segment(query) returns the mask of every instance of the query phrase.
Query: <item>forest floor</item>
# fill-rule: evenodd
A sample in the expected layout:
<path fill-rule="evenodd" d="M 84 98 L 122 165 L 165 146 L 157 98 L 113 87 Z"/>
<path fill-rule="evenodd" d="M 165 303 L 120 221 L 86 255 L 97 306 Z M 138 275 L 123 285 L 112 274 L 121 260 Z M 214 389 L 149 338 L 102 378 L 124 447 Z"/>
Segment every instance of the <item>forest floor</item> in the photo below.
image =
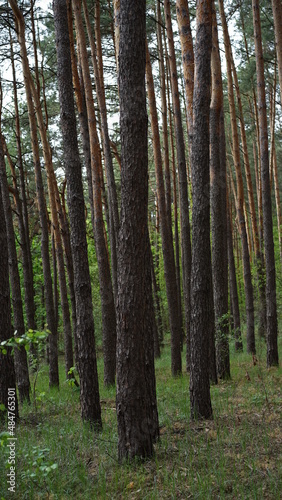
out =
<path fill-rule="evenodd" d="M 232 380 L 211 387 L 214 417 L 212 421 L 190 422 L 189 381 L 187 373 L 181 378 L 173 379 L 170 374 L 170 354 L 168 346 L 164 348 L 161 358 L 156 363 L 157 390 L 161 440 L 155 445 L 155 458 L 141 463 L 119 465 L 117 458 L 117 432 L 115 402 L 115 389 L 103 389 L 102 380 L 100 385 L 103 425 L 103 430 L 97 435 L 80 421 L 79 390 L 63 382 L 59 392 L 48 389 L 48 370 L 46 366 L 42 367 L 36 381 L 36 403 L 20 408 L 21 418 L 16 427 L 16 493 L 9 493 L 7 481 L 7 443 L 3 438 L 0 456 L 0 498 L 7 500 L 11 498 L 32 500 L 37 499 L 143 499 L 269 499 L 277 500 L 282 498 L 282 367 L 267 370 L 265 366 L 266 352 L 265 345 L 261 343 L 258 347 L 257 360 L 244 353 L 236 354 L 231 345 L 231 364 Z M 63 362 L 60 366 L 61 381 L 65 380 Z M 103 370 L 102 359 L 98 359 L 99 374 Z"/>

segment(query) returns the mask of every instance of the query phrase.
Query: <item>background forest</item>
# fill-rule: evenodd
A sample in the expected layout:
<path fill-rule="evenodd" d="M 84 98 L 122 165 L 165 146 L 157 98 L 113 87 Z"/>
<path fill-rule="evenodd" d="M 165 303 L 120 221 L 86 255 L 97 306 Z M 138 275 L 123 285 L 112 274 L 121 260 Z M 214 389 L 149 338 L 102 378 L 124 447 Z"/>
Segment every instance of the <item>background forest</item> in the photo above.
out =
<path fill-rule="evenodd" d="M 281 348 L 282 274 L 282 223 L 280 194 L 282 183 L 282 0 L 265 1 L 195 0 L 55 0 L 49 5 L 40 0 L 0 0 L 0 449 L 0 498 L 252 498 L 278 499 L 282 488 L 281 435 Z M 15 443 L 15 477 L 11 474 L 11 442 Z"/>

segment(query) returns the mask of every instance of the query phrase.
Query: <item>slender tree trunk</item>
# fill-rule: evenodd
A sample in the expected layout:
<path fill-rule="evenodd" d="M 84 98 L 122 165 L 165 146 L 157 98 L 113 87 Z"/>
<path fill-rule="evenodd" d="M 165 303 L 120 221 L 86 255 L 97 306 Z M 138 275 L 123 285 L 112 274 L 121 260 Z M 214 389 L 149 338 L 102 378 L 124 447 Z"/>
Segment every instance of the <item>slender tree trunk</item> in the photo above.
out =
<path fill-rule="evenodd" d="M 65 204 L 65 194 L 66 180 L 64 183 L 62 195 L 62 212 L 60 222 L 65 253 L 66 263 L 68 278 L 69 292 L 71 304 L 72 320 L 72 327 L 74 342 L 74 351 L 75 361 L 78 368 L 78 357 L 77 338 L 77 334 L 76 330 L 77 326 L 76 307 L 75 293 L 74 286 L 74 273 L 72 252 L 71 245 L 71 239 L 68 219 L 67 216 Z"/>
<path fill-rule="evenodd" d="M 244 216 L 244 192 L 242 174 L 241 169 L 240 150 L 237 123 L 234 95 L 232 76 L 231 63 L 230 47 L 228 43 L 228 31 L 223 4 L 223 0 L 219 0 L 219 5 L 220 13 L 223 29 L 228 81 L 228 95 L 231 118 L 233 149 L 234 162 L 237 182 L 237 200 L 236 204 L 242 247 L 244 274 L 245 297 L 246 303 L 247 333 L 247 352 L 255 354 L 255 339 L 254 316 L 254 309 L 253 288 L 251 274 L 249 249 L 247 239 L 246 222 Z"/>
<path fill-rule="evenodd" d="M 1 191 L 6 227 L 8 250 L 9 271 L 11 287 L 11 291 L 13 311 L 13 324 L 15 335 L 19 337 L 25 333 L 25 326 L 24 321 L 20 279 L 18 267 L 17 254 L 11 205 L 9 195 L 9 190 L 2 141 L 0 136 L 0 175 Z M 24 346 L 20 346 L 14 350 L 15 360 L 16 379 L 19 392 L 19 397 L 21 402 L 25 401 L 30 402 L 29 392 L 30 388 L 29 374 L 28 369 L 27 354 Z M 1 121 L 1 112 L 0 119 Z M 0 134 L 1 137 L 1 129 Z"/>
<path fill-rule="evenodd" d="M 154 159 L 156 176 L 158 202 L 162 239 L 162 246 L 164 262 L 165 279 L 168 303 L 171 338 L 171 361 L 172 373 L 174 377 L 181 373 L 181 368 L 179 371 L 179 362 L 175 354 L 178 348 L 178 344 L 181 337 L 181 317 L 179 316 L 177 286 L 173 244 L 171 224 L 168 220 L 168 216 L 166 204 L 164 184 L 159 129 L 153 77 L 149 53 L 147 43 L 146 46 L 146 73 L 148 96 L 151 120 L 151 126 L 153 142 Z"/>
<path fill-rule="evenodd" d="M 94 212 L 94 234 L 99 276 L 102 314 L 103 336 L 104 372 L 104 381 L 105 385 L 111 385 L 115 383 L 116 363 L 116 319 L 114 299 L 108 256 L 104 234 L 104 226 L 101 193 L 101 154 L 98 136 L 96 126 L 96 120 L 92 90 L 92 86 L 88 61 L 86 41 L 82 19 L 80 0 L 74 0 L 73 3 L 74 16 L 77 36 L 79 41 L 82 71 L 84 83 L 90 141 L 91 163 L 93 186 Z"/>
<path fill-rule="evenodd" d="M 35 71 L 36 89 L 31 79 L 31 88 L 35 105 L 37 120 L 43 148 L 43 153 L 47 175 L 48 189 L 54 240 L 52 243 L 54 246 L 54 251 L 53 255 L 54 259 L 53 266 L 56 271 L 56 275 L 58 276 L 63 324 L 65 355 L 65 367 L 66 379 L 68 379 L 70 369 L 73 365 L 73 357 L 72 338 L 71 323 L 66 280 L 62 240 L 59 222 L 59 215 L 62 211 L 59 193 L 56 179 L 53 167 L 52 154 L 47 135 L 48 123 L 48 116 L 46 95 L 43 87 L 43 99 L 45 114 L 45 120 L 44 122 L 43 114 L 40 103 L 40 86 L 39 71 L 37 53 L 37 45 L 34 18 L 32 7 L 31 12 L 33 42 L 35 65 Z M 54 278 L 54 296 L 56 320 L 56 324 L 58 329 L 58 303 L 57 282 Z M 43 85 L 44 87 L 44 77 L 43 79 Z"/>
<path fill-rule="evenodd" d="M 212 409 L 210 396 L 209 375 L 209 345 L 211 333 L 214 328 L 214 312 L 211 308 L 212 284 L 211 252 L 210 243 L 210 198 L 209 149 L 209 116 L 211 72 L 210 68 L 212 43 L 212 9 L 211 0 L 198 0 L 196 13 L 197 27 L 195 49 L 195 79 L 193 101 L 193 107 L 194 125 L 192 147 L 192 175 L 193 197 L 192 226 L 192 262 L 191 285 L 191 356 L 190 389 L 191 415 L 193 419 L 206 418 L 212 418 Z"/>
<path fill-rule="evenodd" d="M 235 349 L 237 351 L 243 351 L 243 346 L 241 334 L 241 330 L 240 315 L 238 295 L 236 273 L 234 257 L 231 221 L 230 207 L 228 205 L 228 199 L 227 202 L 227 237 L 228 253 L 229 275 L 230 297 L 231 303 L 232 317 L 234 325 Z"/>
<path fill-rule="evenodd" d="M 29 329 L 36 330 L 35 315 L 34 289 L 33 280 L 33 271 L 29 232 L 29 222 L 25 184 L 23 163 L 22 160 L 21 135 L 18 104 L 17 87 L 12 38 L 10 32 L 11 58 L 13 77 L 13 91 L 15 111 L 15 117 L 16 137 L 18 161 L 20 190 L 21 200 L 19 195 L 17 195 L 17 208 L 19 219 L 19 225 L 21 236 L 21 244 L 23 260 L 23 271 L 25 295 L 25 303 L 27 319 L 27 325 Z M 13 174 L 13 183 L 17 183 L 15 174 Z"/>
<path fill-rule="evenodd" d="M 157 36 L 159 56 L 159 63 L 160 85 L 161 100 L 162 114 L 162 128 L 163 150 L 164 176 L 165 174 L 165 194 L 167 217 L 169 226 L 170 228 L 172 223 L 171 200 L 171 177 L 170 173 L 169 150 L 169 142 L 167 114 L 166 85 L 166 80 L 164 59 L 164 55 L 162 35 L 162 17 L 161 13 L 160 0 L 157 0 Z"/>
<path fill-rule="evenodd" d="M 82 419 L 90 422 L 93 426 L 101 427 L 101 414 L 95 345 L 93 311 L 90 276 L 87 249 L 85 214 L 81 167 L 78 148 L 76 126 L 72 80 L 70 46 L 67 19 L 66 0 L 54 0 L 53 4 L 55 27 L 58 69 L 58 80 L 61 115 L 61 124 L 64 152 L 64 159 L 68 188 L 68 199 L 71 233 L 71 241 L 74 270 L 74 283 L 76 299 L 78 364 L 80 379 L 80 398 Z"/>
<path fill-rule="evenodd" d="M 156 315 L 157 329 L 158 339 L 154 339 L 154 352 L 155 358 L 159 358 L 161 356 L 160 347 L 160 342 L 162 342 L 164 334 L 163 331 L 163 327 L 161 310 L 159 296 L 159 290 L 156 278 L 154 266 L 153 257 L 151 253 L 151 271 L 153 290 L 153 294 L 155 305 Z"/>
<path fill-rule="evenodd" d="M 194 55 L 192 34 L 190 24 L 190 17 L 188 4 L 188 0 L 176 0 L 176 9 L 182 54 L 182 61 L 184 78 L 186 102 L 187 121 L 189 142 L 190 160 L 191 158 L 191 149 L 193 134 L 193 102 L 194 80 Z"/>
<path fill-rule="evenodd" d="M 266 300 L 267 322 L 267 366 L 269 367 L 278 365 L 278 342 L 277 338 L 278 334 L 277 314 L 276 291 L 275 257 L 274 252 L 273 232 L 272 209 L 269 176 L 268 132 L 267 121 L 267 114 L 265 90 L 264 67 L 261 33 L 260 14 L 260 5 L 258 0 L 252 0 L 256 58 L 257 78 L 258 107 L 259 115 L 260 142 L 261 156 L 261 172 L 262 192 L 263 214 L 263 220 L 265 251 L 266 281 Z"/>
<path fill-rule="evenodd" d="M 190 328 L 190 289 L 191 267 L 191 249 L 190 232 L 189 209 L 186 164 L 185 151 L 185 147 L 181 114 L 177 75 L 176 61 L 175 54 L 173 35 L 169 0 L 164 0 L 165 17 L 168 40 L 169 54 L 169 59 L 174 116 L 178 172 L 179 183 L 180 203 L 181 240 L 182 258 L 182 266 L 184 301 L 185 319 L 186 328 Z M 179 373 L 181 370 L 181 358 L 180 353 L 176 352 L 179 365 Z M 189 339 L 189 334 L 186 330 L 186 334 Z"/>
<path fill-rule="evenodd" d="M 109 227 L 111 251 L 112 272 L 114 293 L 115 297 L 117 296 L 117 257 L 116 242 L 119 223 L 118 205 L 116 188 L 111 151 L 107 115 L 104 84 L 102 52 L 100 28 L 100 2 L 96 0 L 95 7 L 95 25 L 96 45 L 92 34 L 90 21 L 87 7 L 86 0 L 83 0 L 83 6 L 87 29 L 88 37 L 90 43 L 91 51 L 92 63 L 94 71 L 96 90 L 101 120 L 101 133 L 103 148 L 108 189 L 109 211 L 109 219 L 110 223 Z"/>
<path fill-rule="evenodd" d="M 212 88 L 210 115 L 210 165 L 211 187 L 211 226 L 212 232 L 212 265 L 216 334 L 216 353 L 217 373 L 220 379 L 230 379 L 230 366 L 228 336 L 229 332 L 228 309 L 228 268 L 227 245 L 226 190 L 226 155 L 224 125 L 223 110 L 223 96 L 222 79 L 216 16 L 215 5 L 213 0 L 213 25 L 211 62 Z"/>
<path fill-rule="evenodd" d="M 272 0 L 273 17 L 274 23 L 275 38 L 278 66 L 278 70 L 280 90 L 281 101 L 280 102 L 282 107 L 282 9 L 281 0 Z"/>
<path fill-rule="evenodd" d="M 175 156 L 173 130 L 173 124 L 172 111 L 170 103 L 169 91 L 168 84 L 168 77 L 167 80 L 167 90 L 168 104 L 169 126 L 169 131 L 171 150 L 171 162 L 172 168 L 173 186 L 174 226 L 174 235 L 175 257 L 176 279 L 177 287 L 178 305 L 179 315 L 181 318 L 182 331 L 183 329 L 182 308 L 181 279 L 180 266 L 180 244 L 179 239 L 178 216 L 178 206 L 177 177 Z M 190 328 L 188 323 L 186 326 L 186 371 L 190 371 Z M 183 330 L 182 334 L 183 337 Z"/>
<path fill-rule="evenodd" d="M 33 83 L 33 93 L 32 90 L 32 84 L 25 43 L 25 29 L 23 16 L 15 0 L 8 0 L 11 6 L 15 15 L 16 27 L 21 51 L 25 88 L 28 108 L 30 129 L 36 178 L 36 186 L 39 208 L 39 214 L 41 225 L 41 243 L 42 259 L 45 289 L 47 325 L 50 331 L 49 340 L 49 382 L 50 386 L 59 386 L 59 381 L 58 360 L 57 335 L 53 297 L 51 272 L 49 250 L 48 239 L 49 241 L 45 200 L 43 184 L 40 161 L 39 147 L 37 135 L 37 129 L 34 105 L 32 100 L 36 93 L 35 87 Z"/>
<path fill-rule="evenodd" d="M 120 5 L 119 83 L 120 101 L 121 147 L 122 168 L 121 173 L 121 209 L 118 254 L 118 302 L 117 306 L 118 320 L 117 381 L 117 411 L 119 442 L 118 447 L 119 460 L 150 456 L 153 452 L 153 442 L 156 432 L 150 424 L 153 419 L 152 381 L 148 381 L 146 362 L 148 346 L 152 345 L 152 340 L 148 336 L 150 329 L 150 304 L 148 304 L 148 293 L 150 273 L 150 259 L 148 249 L 149 238 L 147 221 L 148 215 L 148 165 L 147 122 L 145 84 L 145 64 L 146 60 L 145 45 L 145 18 L 146 4 L 145 0 L 137 2 L 133 0 L 121 0 Z"/>
<path fill-rule="evenodd" d="M 0 260 L 1 264 L 0 269 L 0 342 L 10 339 L 11 325 L 11 308 L 9 283 L 8 260 L 8 251 L 6 227 L 3 205 L 3 200 L 0 184 Z M 0 353 L 0 404 L 4 404 L 5 408 L 8 408 L 9 389 L 15 390 L 15 409 L 14 413 L 16 418 L 19 418 L 18 407 L 18 403 L 16 391 L 16 378 L 14 364 L 14 359 L 11 353 L 11 348 L 8 348 L 6 354 Z M 4 412 L 0 410 L 0 424 L 4 417 Z"/>
<path fill-rule="evenodd" d="M 250 213 L 255 260 L 257 267 L 257 274 L 259 294 L 259 323 L 258 332 L 261 338 L 265 336 L 266 320 L 266 309 L 264 280 L 263 257 L 260 250 L 259 232 L 256 213 L 250 164 L 247 143 L 246 130 L 243 109 L 239 85 L 236 68 L 233 57 L 229 34 L 226 30 L 226 41 L 228 45 L 236 93 L 239 111 L 241 139 L 247 185 L 249 207 Z M 245 216 L 247 232 L 248 230 L 247 217 Z M 251 259 L 251 247 L 249 244 L 250 257 Z"/>

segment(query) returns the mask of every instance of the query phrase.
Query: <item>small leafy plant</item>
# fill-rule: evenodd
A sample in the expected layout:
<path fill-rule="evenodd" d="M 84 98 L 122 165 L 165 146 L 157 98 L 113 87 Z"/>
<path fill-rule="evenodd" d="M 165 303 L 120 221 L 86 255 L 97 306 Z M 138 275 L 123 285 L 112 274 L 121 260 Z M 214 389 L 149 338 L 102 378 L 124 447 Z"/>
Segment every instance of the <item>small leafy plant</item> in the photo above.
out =
<path fill-rule="evenodd" d="M 50 450 L 49 448 L 44 448 L 42 449 L 38 446 L 33 446 L 32 452 L 25 455 L 25 461 L 26 465 L 25 469 L 21 474 L 23 479 L 28 479 L 37 485 L 39 485 L 46 482 L 46 479 L 52 472 L 58 468 L 58 464 L 49 460 L 48 457 Z"/>

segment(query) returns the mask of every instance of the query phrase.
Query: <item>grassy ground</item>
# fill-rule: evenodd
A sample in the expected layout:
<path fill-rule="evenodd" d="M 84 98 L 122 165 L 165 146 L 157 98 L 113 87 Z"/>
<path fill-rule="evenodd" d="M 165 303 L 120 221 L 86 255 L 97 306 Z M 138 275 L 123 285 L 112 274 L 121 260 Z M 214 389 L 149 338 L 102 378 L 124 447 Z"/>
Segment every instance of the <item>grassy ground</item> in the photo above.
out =
<path fill-rule="evenodd" d="M 248 355 L 231 353 L 232 380 L 211 388 L 214 420 L 207 422 L 191 422 L 189 418 L 189 382 L 187 374 L 180 379 L 172 379 L 170 375 L 170 358 L 168 346 L 164 350 L 161 358 L 156 364 L 159 418 L 161 427 L 161 438 L 155 449 L 155 457 L 146 463 L 120 466 L 117 461 L 117 433 L 114 389 L 106 390 L 101 386 L 101 397 L 103 424 L 103 430 L 98 436 L 80 422 L 79 391 L 63 383 L 59 392 L 49 391 L 47 367 L 43 368 L 37 380 L 37 411 L 34 406 L 21 408 L 21 420 L 16 427 L 16 494 L 8 493 L 7 476 L 7 444 L 2 445 L 0 459 L 0 498 L 7 500 L 11 498 L 32 500 L 37 498 L 52 499 L 176 499 L 282 499 L 282 428 L 281 415 L 282 403 L 281 368 L 265 370 L 265 347 L 261 344 L 258 348 L 257 365 Z M 61 380 L 65 379 L 63 364 L 61 368 Z M 99 372 L 102 372 L 102 363 L 99 359 Z"/>

